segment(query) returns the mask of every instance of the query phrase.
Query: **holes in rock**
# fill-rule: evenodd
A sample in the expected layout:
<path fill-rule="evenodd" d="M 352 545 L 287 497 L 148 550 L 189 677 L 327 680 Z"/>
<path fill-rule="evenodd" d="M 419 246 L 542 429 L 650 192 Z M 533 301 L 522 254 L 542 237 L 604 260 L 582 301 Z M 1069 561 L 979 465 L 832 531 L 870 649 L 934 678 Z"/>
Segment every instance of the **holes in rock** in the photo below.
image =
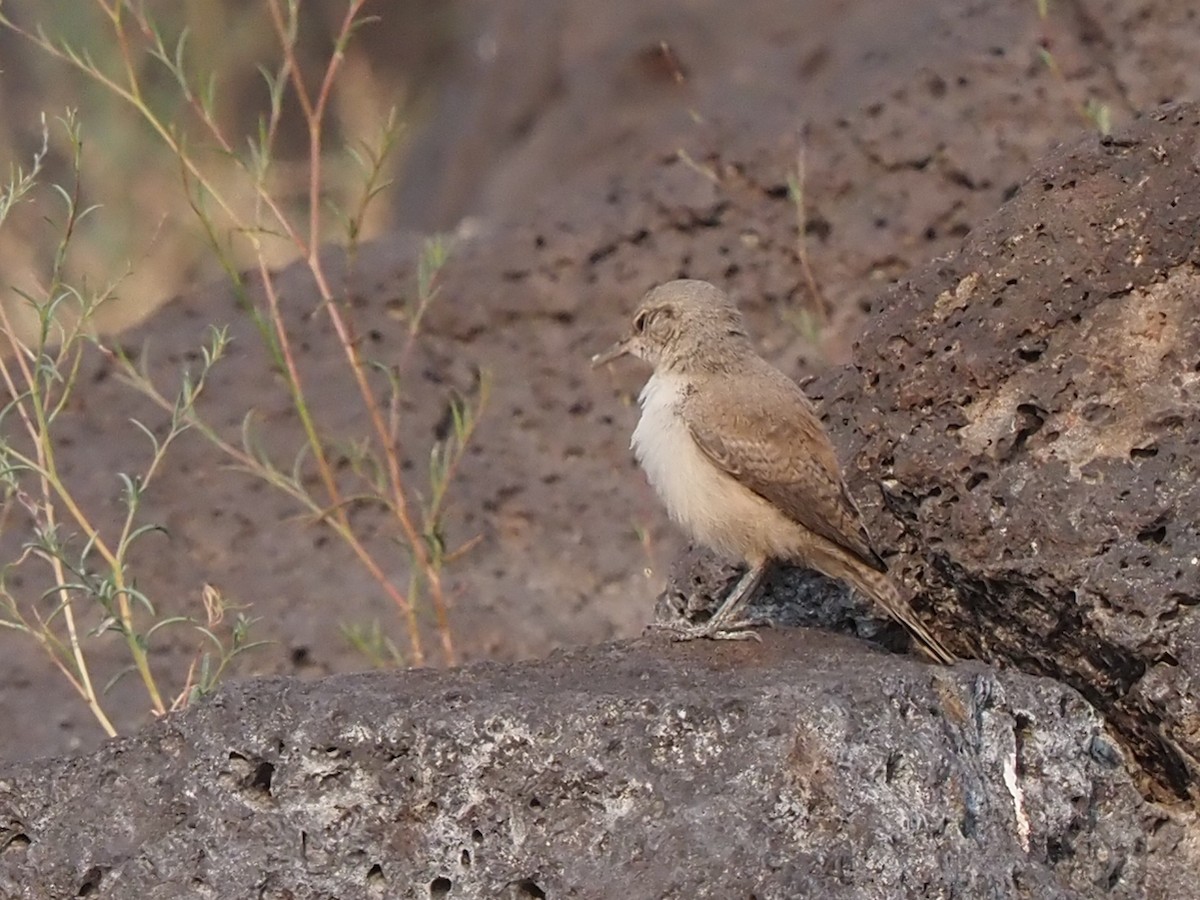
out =
<path fill-rule="evenodd" d="M 387 883 L 382 868 L 379 864 L 374 864 L 369 868 L 366 878 L 367 885 L 375 885 Z"/>
<path fill-rule="evenodd" d="M 1200 596 L 1174 591 L 1169 593 L 1167 599 L 1178 608 L 1190 608 L 1200 606 Z"/>
<path fill-rule="evenodd" d="M 260 761 L 255 769 L 248 786 L 270 796 L 274 771 L 275 767 L 270 763 L 266 761 Z"/>
<path fill-rule="evenodd" d="M 1029 438 L 1036 434 L 1045 424 L 1045 411 L 1032 404 L 1024 403 L 1017 406 L 1018 420 L 1011 453 L 1015 454 L 1023 450 Z"/>
<path fill-rule="evenodd" d="M 7 853 L 11 851 L 19 851 L 27 848 L 33 843 L 28 835 L 22 832 L 18 832 L 7 839 L 3 847 L 0 847 L 0 853 Z"/>
<path fill-rule="evenodd" d="M 901 759 L 901 755 L 896 752 L 891 752 L 888 756 L 885 762 L 885 782 L 889 784 L 892 783 L 898 770 Z"/>
<path fill-rule="evenodd" d="M 450 879 L 443 877 L 437 877 L 430 884 L 430 896 L 431 900 L 439 900 L 448 896 L 453 886 Z"/>
<path fill-rule="evenodd" d="M 1111 768 L 1116 768 L 1122 766 L 1124 761 L 1119 749 L 1100 736 L 1093 736 L 1088 745 L 1088 754 L 1096 761 Z"/>
<path fill-rule="evenodd" d="M 543 808 L 543 805 L 539 798 L 533 796 L 529 801 L 529 807 L 532 809 L 538 810 Z"/>
<path fill-rule="evenodd" d="M 1165 525 L 1161 525 L 1151 529 L 1144 530 L 1138 533 L 1137 540 L 1142 543 L 1162 544 L 1166 536 L 1166 529 Z"/>
<path fill-rule="evenodd" d="M 1149 445 L 1145 447 L 1135 447 L 1131 449 L 1129 455 L 1131 459 L 1142 459 L 1155 457 L 1158 453 L 1158 448 L 1154 445 Z"/>
<path fill-rule="evenodd" d="M 480 829 L 474 829 L 472 832 L 472 840 L 477 844 L 482 844 L 484 835 Z"/>
<path fill-rule="evenodd" d="M 1038 361 L 1042 355 L 1043 351 L 1041 348 L 1019 348 L 1016 353 L 1022 361 L 1030 363 Z"/>
<path fill-rule="evenodd" d="M 1051 864 L 1055 865 L 1074 854 L 1069 845 L 1055 838 L 1048 838 L 1046 842 L 1046 854 Z"/>
<path fill-rule="evenodd" d="M 982 472 L 975 472 L 971 474 L 966 483 L 966 487 L 968 491 L 972 491 L 981 484 L 989 479 L 989 474 Z"/>
<path fill-rule="evenodd" d="M 824 241 L 828 239 L 832 231 L 832 227 L 831 223 L 824 219 L 819 217 L 810 217 L 805 225 L 805 235 L 815 237 L 819 240 Z"/>
<path fill-rule="evenodd" d="M 543 889 L 532 879 L 523 879 L 512 884 L 516 891 L 515 896 L 522 898 L 530 898 L 530 900 L 545 900 L 547 895 Z"/>
<path fill-rule="evenodd" d="M 1123 876 L 1126 861 L 1123 859 L 1118 859 L 1113 866 L 1108 876 L 1106 884 L 1110 892 L 1114 890 L 1120 882 Z"/>
<path fill-rule="evenodd" d="M 619 247 L 616 243 L 611 243 L 600 247 L 590 253 L 587 258 L 587 264 L 594 266 L 615 253 Z"/>
<path fill-rule="evenodd" d="M 1033 734 L 1032 719 L 1020 713 L 1014 715 L 1013 730 L 1014 738 L 1015 770 L 1018 777 L 1024 777 L 1025 771 L 1024 749 L 1027 741 Z"/>
<path fill-rule="evenodd" d="M 470 866 L 472 862 L 470 851 L 464 848 L 461 852 L 461 865 L 465 868 Z"/>
<path fill-rule="evenodd" d="M 270 797 L 274 770 L 274 765 L 256 756 L 243 754 L 236 751 L 230 751 L 228 757 L 231 763 L 230 770 L 223 776 L 229 778 L 230 786 L 236 790 L 244 790 L 263 797 Z"/>
<path fill-rule="evenodd" d="M 85 874 L 83 879 L 76 893 L 75 897 L 84 897 L 91 896 L 99 890 L 104 876 L 104 871 L 99 867 L 92 867 Z"/>

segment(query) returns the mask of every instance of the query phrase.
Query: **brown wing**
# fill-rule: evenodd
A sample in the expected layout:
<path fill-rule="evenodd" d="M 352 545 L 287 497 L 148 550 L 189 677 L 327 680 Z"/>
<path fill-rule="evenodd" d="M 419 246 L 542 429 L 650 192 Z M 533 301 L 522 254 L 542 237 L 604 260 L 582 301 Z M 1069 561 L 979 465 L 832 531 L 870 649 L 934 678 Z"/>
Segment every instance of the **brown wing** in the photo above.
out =
<path fill-rule="evenodd" d="M 886 571 L 886 566 L 872 548 L 859 512 L 844 486 L 835 452 L 809 400 L 795 383 L 765 363 L 752 374 L 753 390 L 748 390 L 747 379 L 732 376 L 714 379 L 685 398 L 680 412 L 698 446 L 716 465 L 798 523 L 835 544 L 878 571 Z"/>

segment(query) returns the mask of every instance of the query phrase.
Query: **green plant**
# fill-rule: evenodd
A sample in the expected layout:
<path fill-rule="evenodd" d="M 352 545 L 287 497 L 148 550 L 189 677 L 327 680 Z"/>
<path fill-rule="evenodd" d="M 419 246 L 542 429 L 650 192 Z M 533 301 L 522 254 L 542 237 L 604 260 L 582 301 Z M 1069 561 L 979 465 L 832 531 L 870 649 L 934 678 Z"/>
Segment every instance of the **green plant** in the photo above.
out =
<path fill-rule="evenodd" d="M 0 29 L 0 160 L 27 156 L 27 126 L 41 110 L 80 109 L 86 121 L 89 148 L 82 161 L 83 203 L 104 203 L 106 214 L 80 223 L 67 275 L 72 281 L 102 280 L 134 258 L 136 262 L 122 284 L 122 300 L 98 310 L 94 327 L 111 334 L 140 322 L 168 299 L 223 274 L 179 186 L 179 159 L 139 118 L 139 112 L 105 86 L 11 30 Z M 260 65 L 275 58 L 277 43 L 267 2 L 238 0 L 139 0 L 161 35 L 186 35 L 186 54 L 216 74 L 213 113 L 241 152 L 267 99 Z M 389 118 L 388 109 L 398 103 L 404 112 L 422 89 L 416 52 L 380 59 L 365 42 L 353 41 L 345 48 L 346 57 L 339 69 L 337 98 L 329 112 L 321 188 L 328 206 L 353 211 L 359 198 L 361 171 L 351 147 L 402 116 Z M 200 149 L 206 139 L 191 127 L 186 107 L 167 69 L 133 40 L 124 46 L 112 37 L 114 12 L 128 29 L 134 24 L 123 4 L 90 0 L 0 0 L 0 14 L 31 33 L 70 47 L 108 73 L 133 69 L 147 103 Z M 299 208 L 308 189 L 308 172 L 302 161 L 309 139 L 290 110 L 277 144 L 270 189 L 291 210 Z M 374 39 L 410 40 L 415 48 L 439 45 L 451 16 L 423 4 L 375 4 L 387 16 Z M 306 0 L 299 10 L 302 20 L 297 62 L 307 74 L 328 57 L 340 0 Z M 46 269 L 48 250 L 29 230 L 10 227 L 0 244 L 6 271 Z M 235 161 L 216 152 L 203 158 L 209 176 L 243 215 L 251 218 L 257 200 L 242 189 Z M 357 220 L 361 238 L 378 236 L 390 227 L 390 207 L 386 197 Z M 67 148 L 54 133 L 45 171 L 51 180 L 65 181 Z M 253 250 L 245 240 L 230 245 L 238 271 L 254 267 Z M 295 254 L 284 240 L 267 245 L 273 268 L 291 262 Z M 341 237 L 346 224 L 329 217 L 328 238 Z M 399 166 L 400 155 L 384 155 L 385 178 Z M 212 215 L 230 225 L 214 205 Z M 409 31 L 423 37 L 402 38 Z"/>
<path fill-rule="evenodd" d="M 63 276 L 77 225 L 96 210 L 79 206 L 79 180 L 66 187 L 53 185 L 50 191 L 57 204 L 48 206 L 47 218 L 57 236 L 57 248 L 45 283 L 13 290 L 35 323 L 33 340 L 25 340 L 10 311 L 18 307 L 0 298 L 0 332 L 7 346 L 0 353 L 0 378 L 8 398 L 0 413 L 0 479 L 5 495 L 5 517 L 10 523 L 23 510 L 26 538 L 17 556 L 0 567 L 0 627 L 30 636 L 71 684 L 108 735 L 117 733 L 103 703 L 106 686 L 97 690 L 89 642 L 111 633 L 121 636 L 131 663 L 108 683 L 133 670 L 145 688 L 150 709 L 160 715 L 211 689 L 232 658 L 254 645 L 247 640 L 250 621 L 240 616 L 230 627 L 223 627 L 227 605 L 215 589 L 206 588 L 203 619 L 163 616 L 139 589 L 129 560 L 133 546 L 162 529 L 141 520 L 141 505 L 174 441 L 188 428 L 187 420 L 209 372 L 224 350 L 225 335 L 215 330 L 203 352 L 203 365 L 195 376 L 186 375 L 170 405 L 171 417 L 163 437 L 138 420 L 130 424 L 148 439 L 150 458 L 137 473 L 119 473 L 124 516 L 114 524 L 87 512 L 57 462 L 57 425 L 80 389 L 79 375 L 86 351 L 94 341 L 89 328 L 97 310 L 114 295 L 119 279 L 97 291 L 68 283 Z M 158 633 L 174 626 L 192 627 L 200 638 L 187 677 L 172 699 L 149 660 L 148 649 Z M 43 142 L 28 170 L 14 169 L 0 195 L 0 229 L 7 223 L 19 204 L 35 200 L 49 142 L 49 129 L 43 121 Z M 77 174 L 82 142 L 79 124 L 72 112 L 59 121 L 72 150 L 73 169 Z M 24 582 L 47 586 L 33 597 L 11 587 L 19 575 Z"/>
<path fill-rule="evenodd" d="M 365 357 L 348 296 L 332 279 L 320 251 L 336 223 L 353 252 L 368 205 L 386 186 L 384 159 L 395 143 L 398 126 L 393 114 L 376 142 L 346 151 L 361 168 L 360 195 L 347 212 L 328 214 L 326 178 L 331 153 L 326 146 L 326 128 L 350 39 L 369 19 L 361 14 L 366 0 L 347 0 L 323 72 L 307 73 L 300 61 L 300 0 L 264 0 L 279 49 L 276 63 L 262 68 L 268 102 L 255 133 L 242 140 L 216 114 L 219 83 L 216 73 L 201 71 L 189 54 L 186 28 L 169 37 L 152 20 L 144 4 L 125 0 L 95 0 L 118 52 L 99 56 L 71 43 L 22 26 L 0 13 L 0 23 L 81 73 L 127 104 L 176 160 L 188 202 L 212 250 L 232 280 L 244 309 L 252 316 L 285 386 L 304 435 L 304 444 L 286 465 L 268 457 L 254 435 L 254 417 L 248 413 L 240 443 L 221 434 L 189 406 L 180 420 L 219 446 L 236 464 L 284 492 L 343 541 L 399 610 L 408 638 L 407 659 L 417 664 L 428 662 L 419 613 L 425 602 L 432 611 L 443 662 L 456 661 L 442 576 L 444 566 L 464 550 L 444 547 L 442 518 L 445 497 L 488 395 L 486 377 L 473 397 L 453 399 L 451 434 L 433 448 L 423 492 L 404 473 L 404 431 L 400 401 L 407 359 L 428 308 L 440 292 L 439 271 L 448 254 L 447 241 L 429 240 L 420 262 L 416 295 L 406 308 L 406 341 L 395 363 L 382 363 Z M 305 263 L 317 295 L 317 311 L 330 322 L 367 422 L 367 433 L 353 440 L 331 438 L 317 419 L 297 357 L 293 327 L 282 307 L 271 248 L 283 243 Z M 354 528 L 350 511 L 364 503 L 387 510 L 412 563 L 406 587 L 395 585 L 374 550 Z M 274 188 L 285 108 L 297 109 L 308 144 L 304 196 L 287 203 Z M 165 410 L 175 405 L 143 370 L 122 359 L 126 378 Z M 153 102 L 146 84 L 146 60 L 153 61 L 175 92 L 173 103 L 163 103 L 159 84 Z M 259 290 L 251 290 L 236 263 L 247 255 L 252 260 Z M 304 474 L 313 471 L 321 489 L 309 490 Z M 353 463 L 345 473 L 336 463 L 344 457 Z M 180 111 L 177 119 L 164 116 L 162 108 Z"/>
<path fill-rule="evenodd" d="M 790 311 L 790 319 L 793 325 L 811 345 L 819 347 L 823 330 L 829 320 L 831 307 L 814 274 L 808 252 L 808 238 L 809 226 L 805 190 L 807 174 L 806 165 L 806 146 L 801 137 L 802 142 L 797 153 L 795 169 L 787 174 L 787 191 L 796 213 L 797 239 L 797 257 L 811 301 L 811 307 L 802 307 Z"/>

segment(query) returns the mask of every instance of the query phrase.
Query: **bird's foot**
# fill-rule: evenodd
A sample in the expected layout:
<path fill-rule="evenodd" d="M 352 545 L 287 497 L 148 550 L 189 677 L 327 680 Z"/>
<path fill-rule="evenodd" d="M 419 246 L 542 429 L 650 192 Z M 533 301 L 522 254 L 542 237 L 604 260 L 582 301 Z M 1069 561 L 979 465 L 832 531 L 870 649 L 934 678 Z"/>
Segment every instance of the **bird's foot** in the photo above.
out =
<path fill-rule="evenodd" d="M 752 640 L 761 642 L 761 637 L 752 629 L 762 622 L 746 620 L 723 625 L 712 621 L 698 625 L 691 625 L 685 622 L 671 622 L 653 623 L 649 626 L 649 630 L 666 631 L 673 641 L 689 641 L 699 639 L 726 640 Z"/>

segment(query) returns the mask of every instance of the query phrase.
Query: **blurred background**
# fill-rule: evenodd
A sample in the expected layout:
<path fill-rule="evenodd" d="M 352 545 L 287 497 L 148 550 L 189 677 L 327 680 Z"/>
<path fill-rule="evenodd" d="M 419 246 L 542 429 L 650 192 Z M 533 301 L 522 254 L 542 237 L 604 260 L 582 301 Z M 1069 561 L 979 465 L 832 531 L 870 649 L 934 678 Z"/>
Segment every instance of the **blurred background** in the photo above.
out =
<path fill-rule="evenodd" d="M 41 118 L 49 119 L 50 152 L 43 182 L 70 183 L 71 149 L 64 130 L 53 123 L 70 108 L 79 114 L 83 140 L 80 196 L 83 206 L 99 205 L 103 212 L 83 220 L 75 237 L 67 276 L 102 284 L 129 271 L 119 291 L 123 302 L 108 304 L 97 320 L 108 329 L 130 325 L 191 283 L 213 279 L 221 273 L 187 203 L 178 161 L 132 106 L 96 80 L 12 30 L 0 30 L 0 160 L 8 167 L 27 166 L 42 141 Z M 398 149 L 387 161 L 385 175 L 393 179 L 402 171 L 410 141 L 462 50 L 453 38 L 462 28 L 463 4 L 441 0 L 407 0 L 388 4 L 387 15 L 361 29 L 349 46 L 328 122 L 325 171 L 330 203 L 348 206 L 360 184 L 359 171 L 347 149 L 376 140 L 392 109 L 401 123 Z M 242 150 L 269 109 L 269 93 L 260 67 L 278 66 L 281 50 L 265 4 L 228 0 L 175 0 L 145 4 L 168 46 L 185 34 L 189 66 L 199 81 L 213 75 L 216 122 Z M 75 0 L 6 0 L 3 11 L 17 26 L 88 55 L 100 70 L 127 84 L 111 21 L 100 4 Z M 25 211 L 0 232 L 0 263 L 10 281 L 20 281 L 19 271 L 46 272 L 56 238 L 41 220 L 45 208 Z M 299 206 L 307 188 L 308 138 L 291 93 L 287 95 L 271 189 Z M 311 0 L 301 5 L 299 59 L 311 81 L 321 73 L 347 5 L 341 0 Z M 164 121 L 187 127 L 189 112 L 169 70 L 144 53 L 133 60 L 147 103 Z M 423 227 L 445 227 L 451 218 L 402 211 L 393 193 L 368 211 L 364 238 L 409 220 Z M 237 175 L 228 161 L 209 159 L 217 184 L 235 188 Z M 295 252 L 281 244 L 274 248 L 276 265 L 288 261 Z M 255 201 L 248 190 L 242 198 L 247 206 Z"/>
<path fill-rule="evenodd" d="M 668 153 L 680 135 L 706 126 L 700 96 L 712 109 L 740 94 L 757 106 L 778 95 L 796 109 L 793 143 L 818 91 L 821 106 L 853 108 L 936 42 L 946 26 L 940 4 L 928 3 L 880 16 L 872 3 L 750 1 L 736 7 L 714 0 L 596 4 L 572 0 L 393 0 L 366 3 L 362 14 L 372 18 L 350 41 L 328 119 L 323 164 L 327 202 L 341 208 L 352 204 L 362 179 L 353 154 L 377 145 L 391 111 L 397 116 L 398 140 L 384 167 L 390 190 L 368 210 L 362 238 L 401 228 L 425 233 L 455 228 L 467 214 L 511 215 L 549 188 L 580 180 L 617 160 L 644 161 L 647 153 Z M 110 304 L 99 319 L 107 329 L 129 325 L 185 286 L 220 274 L 188 207 L 177 161 L 130 105 L 90 77 L 11 30 L 0 30 L 0 161 L 10 166 L 26 164 L 41 142 L 40 120 L 77 110 L 83 131 L 81 199 L 104 209 L 78 229 L 68 274 L 104 282 L 122 274 L 121 304 Z M 1105 29 L 1128 16 L 1106 10 L 1100 21 L 1085 9 L 1014 0 L 1002 16 L 1018 26 L 988 48 L 999 64 L 1007 57 L 1036 77 L 1031 85 L 1011 85 L 1015 102 L 1039 105 L 1045 117 L 1106 128 L 1128 114 L 1130 90 L 1140 87 L 1124 73 L 1097 71 L 1096 45 L 1115 40 Z M 244 149 L 270 105 L 262 70 L 279 65 L 279 44 L 265 3 L 228 0 L 152 0 L 143 4 L 169 48 L 186 34 L 187 67 L 199 84 L 213 78 L 216 120 L 236 148 Z M 122 84 L 129 64 L 146 87 L 145 102 L 164 120 L 188 130 L 188 111 L 167 67 L 142 52 L 123 60 L 105 3 L 70 0 L 6 0 L 2 12 L 18 27 L 80 52 Z M 343 0 L 306 0 L 301 6 L 298 57 L 310 85 L 316 85 L 347 5 Z M 271 177 L 276 195 L 301 204 L 307 182 L 307 136 L 288 92 Z M 6 272 L 43 271 L 53 248 L 39 210 L 0 230 L 0 260 Z M 70 154 L 63 131 L 52 127 L 48 180 L 64 183 Z M 825 37 L 836 26 L 841 42 L 862 49 L 856 59 L 831 58 Z M 236 176 L 227 160 L 209 159 L 215 183 L 236 190 Z M 1173 41 L 1175 23 L 1163 17 L 1160 40 Z M 295 252 L 281 243 L 272 262 L 283 263 Z M 1181 4 L 1156 4 L 1172 15 Z"/>

